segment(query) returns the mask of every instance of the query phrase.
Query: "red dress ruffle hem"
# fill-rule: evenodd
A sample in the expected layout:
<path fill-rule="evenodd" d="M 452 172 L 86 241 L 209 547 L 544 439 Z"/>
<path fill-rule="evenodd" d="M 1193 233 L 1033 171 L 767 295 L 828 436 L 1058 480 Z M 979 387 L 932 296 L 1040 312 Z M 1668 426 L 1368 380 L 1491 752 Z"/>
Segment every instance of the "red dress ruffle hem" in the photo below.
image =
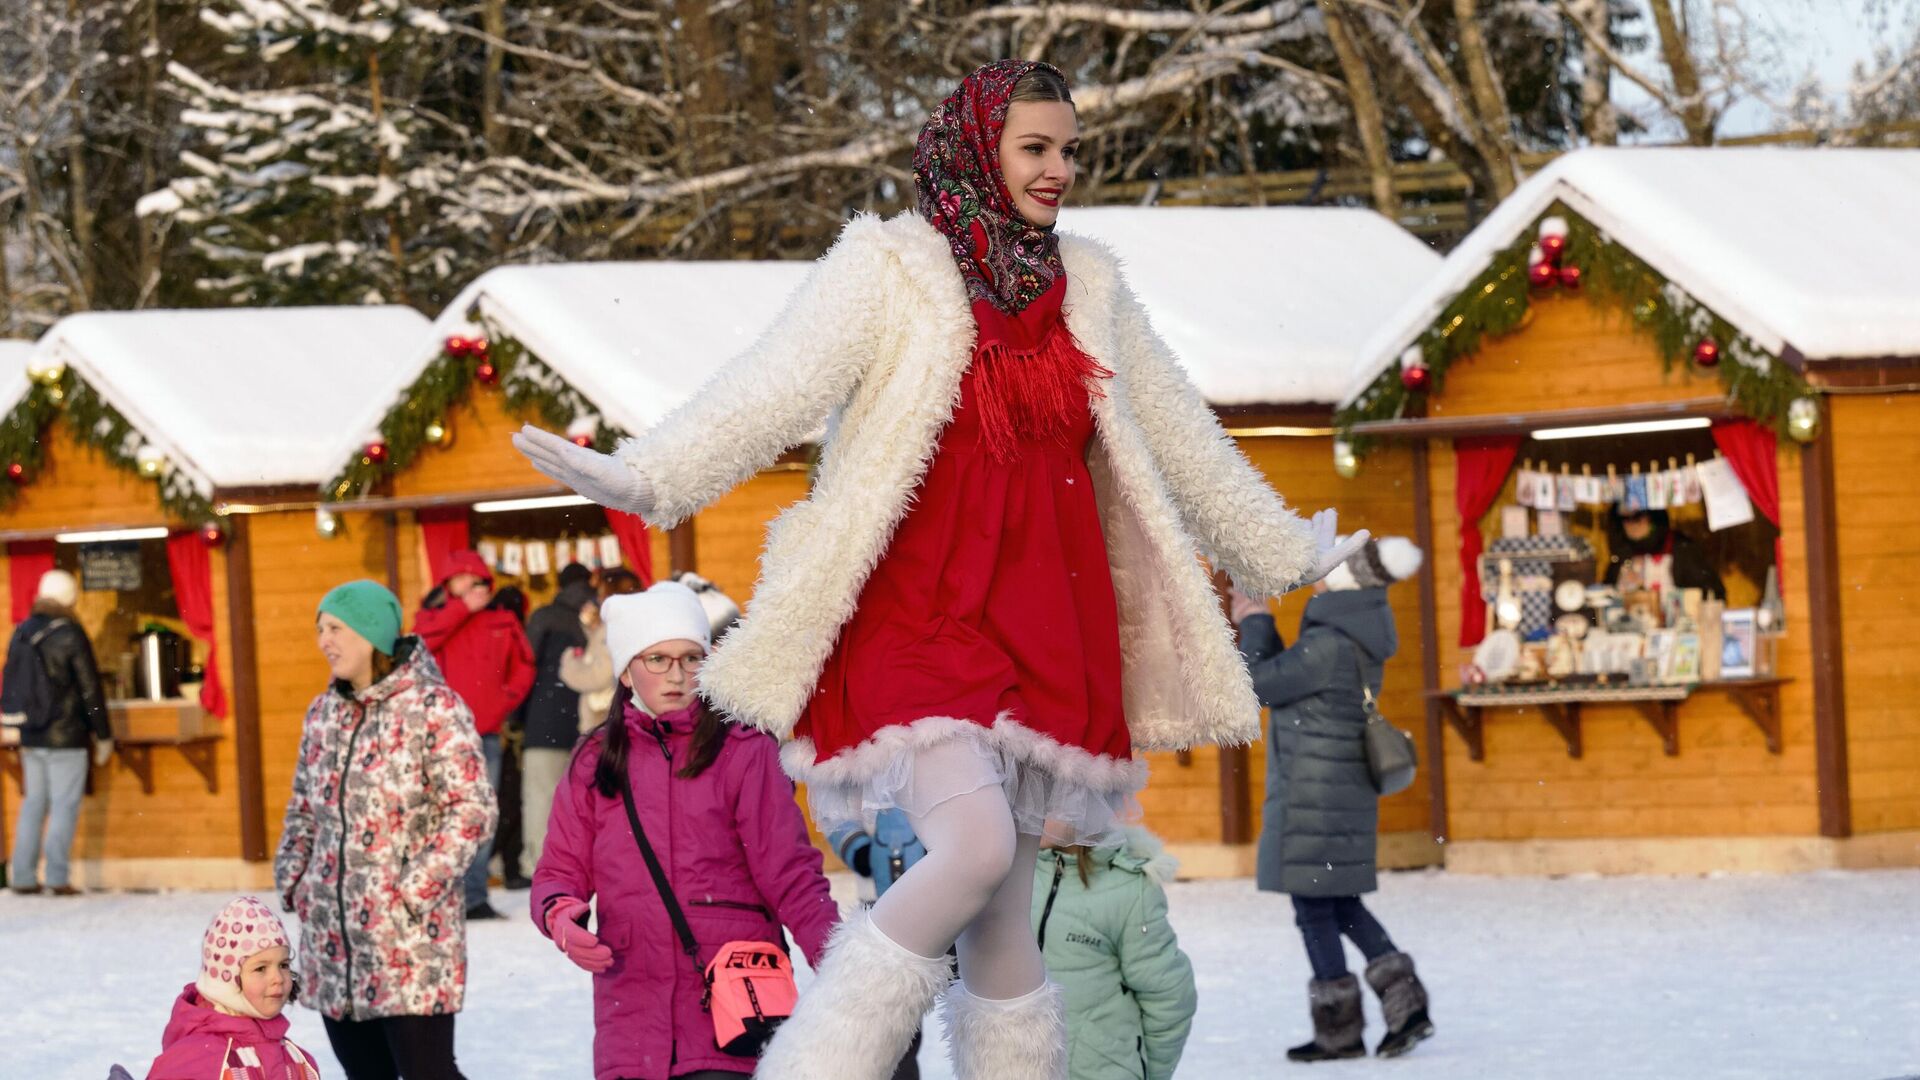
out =
<path fill-rule="evenodd" d="M 794 738 L 812 740 L 812 762 L 788 760 L 806 784 L 816 825 L 825 832 L 896 806 L 916 816 L 949 798 L 997 783 L 1005 788 L 1020 831 L 1062 842 L 1102 842 L 1139 813 L 1132 794 L 1145 782 L 1144 762 L 1133 762 L 1121 695 L 1122 662 L 1116 606 L 1100 519 L 1084 454 L 1095 428 L 1085 379 L 1061 396 L 1044 435 L 1028 424 L 984 424 L 995 405 L 995 363 L 1092 363 L 1075 349 L 1055 349 L 1034 357 L 978 358 L 962 379 L 960 400 L 920 487 L 825 665 Z M 914 769 L 915 759 L 934 750 L 940 755 L 938 769 Z"/>

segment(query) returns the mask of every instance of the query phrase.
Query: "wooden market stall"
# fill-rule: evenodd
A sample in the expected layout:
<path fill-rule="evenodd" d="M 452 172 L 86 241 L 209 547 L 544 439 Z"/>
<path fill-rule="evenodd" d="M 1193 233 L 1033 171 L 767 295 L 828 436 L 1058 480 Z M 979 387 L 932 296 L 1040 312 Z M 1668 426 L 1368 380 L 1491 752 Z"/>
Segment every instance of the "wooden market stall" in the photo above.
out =
<path fill-rule="evenodd" d="M 1411 468 L 1403 450 L 1398 470 L 1385 460 L 1360 477 L 1343 478 L 1326 469 L 1333 450 L 1331 418 L 1367 336 L 1439 267 L 1440 257 L 1388 219 L 1369 211 L 1333 208 L 1090 208 L 1068 210 L 1062 228 L 1103 241 L 1124 258 L 1129 284 L 1147 307 L 1153 323 L 1241 448 L 1293 507 L 1307 514 L 1328 506 L 1339 509 L 1343 530 L 1365 527 L 1378 535 L 1413 535 Z M 1167 839 L 1189 874 L 1250 874 L 1266 778 L 1264 747 L 1244 748 L 1202 748 L 1186 754 L 1150 754 L 1150 781 L 1141 799 L 1149 825 Z M 1424 774 L 1414 787 L 1382 803 L 1380 855 L 1384 866 L 1424 865 L 1440 859 L 1429 823 L 1431 795 Z M 1387 667 L 1383 707 L 1391 718 L 1416 717 L 1420 711 L 1418 653 L 1407 647 Z M 1408 584 L 1390 592 L 1404 642 L 1414 639 L 1418 593 Z M 1276 605 L 1282 636 L 1291 641 L 1308 595 L 1301 592 Z"/>
<path fill-rule="evenodd" d="M 1868 150 L 1601 149 L 1570 153 L 1521 186 L 1370 341 L 1339 416 L 1347 469 L 1398 471 L 1411 455 L 1419 527 L 1439 554 L 1421 583 L 1428 731 L 1445 755 L 1427 764 L 1444 786 L 1434 810 L 1451 869 L 1499 872 L 1679 872 L 1920 863 L 1920 671 L 1910 639 L 1920 590 L 1920 550 L 1908 493 L 1920 451 L 1920 278 L 1909 265 L 1920 231 L 1907 209 L 1920 199 L 1920 152 Z"/>
<path fill-rule="evenodd" d="M 665 571 L 697 571 L 737 598 L 751 593 L 763 527 L 774 511 L 805 493 L 805 459 L 797 455 L 760 474 L 668 536 L 651 535 L 637 517 L 604 511 L 564 492 L 530 467 L 509 441 L 523 422 L 541 425 L 603 450 L 660 419 L 768 326 L 807 271 L 806 263 L 725 263 L 605 263 L 500 267 L 479 277 L 451 303 L 403 366 L 393 392 L 369 398 L 355 429 L 361 437 L 334 466 L 326 494 L 344 523 L 361 514 L 391 535 L 395 557 L 387 574 L 410 613 L 435 582 L 435 568 L 447 552 L 471 545 L 493 561 L 500 584 L 521 586 L 536 607 L 553 594 L 555 573 L 569 562 L 623 563 L 648 580 Z"/>
<path fill-rule="evenodd" d="M 75 849 L 77 883 L 91 887 L 257 887 L 267 882 L 306 705 L 327 676 L 313 646 L 313 611 L 326 587 L 377 570 L 379 552 L 321 543 L 314 530 L 314 491 L 345 451 L 343 416 L 356 415 L 389 381 L 396 359 L 425 332 L 426 320 L 409 309 L 376 307 L 82 314 L 60 321 L 37 345 L 26 374 L 0 381 L 0 451 L 12 482 L 1 489 L 0 532 L 16 621 L 27 614 L 40 573 L 57 566 L 77 572 L 83 589 L 78 609 L 107 684 L 116 736 L 116 759 L 92 774 Z M 0 782 L 0 804 L 12 818 L 20 795 L 17 776 Z M 263 502 L 292 493 L 305 503 L 275 510 Z"/>

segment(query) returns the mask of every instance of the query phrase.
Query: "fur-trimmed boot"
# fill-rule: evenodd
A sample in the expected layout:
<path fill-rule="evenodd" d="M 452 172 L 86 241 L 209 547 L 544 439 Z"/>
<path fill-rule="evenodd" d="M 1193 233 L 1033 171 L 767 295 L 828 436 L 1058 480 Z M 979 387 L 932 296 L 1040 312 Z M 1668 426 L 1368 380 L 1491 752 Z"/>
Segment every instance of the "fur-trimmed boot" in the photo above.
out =
<path fill-rule="evenodd" d="M 794 1013 L 777 1029 L 754 1074 L 761 1080 L 888 1080 L 921 1025 L 923 1017 L 952 976 L 949 958 L 924 958 L 894 942 L 873 925 L 865 910 L 849 915 L 833 932 L 814 982 L 801 993 Z"/>
<path fill-rule="evenodd" d="M 1067 1056 L 1064 997 L 1060 985 L 1050 980 L 1023 997 L 1005 1000 L 982 999 L 968 992 L 962 983 L 953 983 L 943 996 L 943 1017 L 957 1080 L 1066 1080 Z"/>
<path fill-rule="evenodd" d="M 1311 980 L 1308 985 L 1311 1018 L 1314 1030 L 1314 1040 L 1287 1050 L 1287 1058 L 1297 1063 L 1363 1057 L 1366 1053 L 1363 1035 L 1364 1020 L 1358 979 L 1352 973 L 1333 980 Z"/>
<path fill-rule="evenodd" d="M 1425 989 L 1415 972 L 1413 959 L 1407 954 L 1397 951 L 1380 956 L 1368 964 L 1365 977 L 1380 999 L 1388 1031 L 1376 1050 L 1378 1057 L 1395 1057 L 1410 1051 L 1417 1043 L 1433 1035 L 1435 1030 L 1428 1014 L 1428 999 Z"/>

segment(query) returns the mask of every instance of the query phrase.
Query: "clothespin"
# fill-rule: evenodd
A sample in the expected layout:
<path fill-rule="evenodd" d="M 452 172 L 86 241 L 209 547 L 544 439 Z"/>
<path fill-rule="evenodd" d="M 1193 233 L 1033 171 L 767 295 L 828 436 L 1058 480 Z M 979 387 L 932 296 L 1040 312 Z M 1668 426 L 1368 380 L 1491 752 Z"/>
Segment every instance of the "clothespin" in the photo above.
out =
<path fill-rule="evenodd" d="M 1630 464 L 1630 475 L 1637 478 L 1640 474 L 1640 467 L 1637 461 Z"/>

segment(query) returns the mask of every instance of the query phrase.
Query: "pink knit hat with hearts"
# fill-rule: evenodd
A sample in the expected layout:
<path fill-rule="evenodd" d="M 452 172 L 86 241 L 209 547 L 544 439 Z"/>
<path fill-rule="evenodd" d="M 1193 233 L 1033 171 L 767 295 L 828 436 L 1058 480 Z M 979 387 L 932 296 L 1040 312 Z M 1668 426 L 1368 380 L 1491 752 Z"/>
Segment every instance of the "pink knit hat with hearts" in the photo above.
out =
<path fill-rule="evenodd" d="M 261 1018 L 259 1012 L 245 997 L 240 986 L 241 969 L 250 957 L 274 947 L 292 947 L 281 919 L 256 897 L 242 897 L 231 902 L 214 918 L 203 938 L 201 969 L 195 985 L 203 999 L 241 1015 Z"/>

